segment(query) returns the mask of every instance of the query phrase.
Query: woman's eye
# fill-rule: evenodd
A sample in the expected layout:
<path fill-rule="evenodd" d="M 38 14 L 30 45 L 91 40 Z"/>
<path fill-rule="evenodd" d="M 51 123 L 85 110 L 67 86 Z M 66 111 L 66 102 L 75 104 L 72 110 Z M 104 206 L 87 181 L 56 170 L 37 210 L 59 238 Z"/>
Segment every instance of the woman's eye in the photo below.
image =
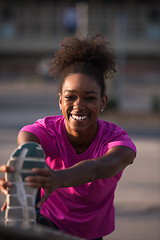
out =
<path fill-rule="evenodd" d="M 70 101 L 74 100 L 74 96 L 65 96 L 66 99 Z"/>
<path fill-rule="evenodd" d="M 88 97 L 85 99 L 88 101 L 95 101 L 96 99 L 96 97 L 92 96 Z"/>

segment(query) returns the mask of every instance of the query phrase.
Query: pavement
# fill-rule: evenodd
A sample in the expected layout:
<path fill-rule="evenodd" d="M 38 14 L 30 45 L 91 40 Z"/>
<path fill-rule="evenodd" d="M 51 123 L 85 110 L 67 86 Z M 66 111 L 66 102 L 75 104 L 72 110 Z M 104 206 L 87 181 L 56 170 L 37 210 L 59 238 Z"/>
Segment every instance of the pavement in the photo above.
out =
<path fill-rule="evenodd" d="M 146 112 L 136 113 L 126 113 L 115 111 L 106 111 L 100 117 L 104 119 L 115 123 L 127 130 L 137 147 L 137 156 L 133 164 L 127 167 L 118 185 L 115 195 L 116 225 L 115 231 L 109 236 L 104 238 L 104 240 L 159 240 L 160 238 L 160 159 L 159 155 L 160 143 L 160 113 L 150 113 Z M 19 130 L 22 126 L 33 122 L 38 118 L 48 115 L 60 114 L 58 107 L 58 102 L 56 86 L 56 82 L 44 84 L 44 82 L 38 83 L 36 81 L 28 82 L 22 79 L 17 82 L 0 82 L 0 164 L 6 163 L 11 153 L 16 147 L 16 137 Z M 0 223 L 4 223 L 4 213 L 0 212 Z M 5 196 L 0 195 L 0 205 L 2 205 Z"/>

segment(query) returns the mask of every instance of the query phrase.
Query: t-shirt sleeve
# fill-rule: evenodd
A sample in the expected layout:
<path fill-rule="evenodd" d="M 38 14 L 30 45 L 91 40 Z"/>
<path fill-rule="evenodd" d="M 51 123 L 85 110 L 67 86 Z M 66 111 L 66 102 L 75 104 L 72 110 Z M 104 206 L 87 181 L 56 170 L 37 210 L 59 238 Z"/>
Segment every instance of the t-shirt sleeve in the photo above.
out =
<path fill-rule="evenodd" d="M 24 126 L 19 132 L 20 133 L 24 131 L 30 132 L 31 133 L 35 135 L 39 140 L 41 144 L 41 145 L 45 152 L 46 152 L 45 150 L 47 149 L 50 144 L 51 138 L 49 133 L 46 128 L 37 122 L 36 123 L 29 125 Z"/>
<path fill-rule="evenodd" d="M 113 147 L 123 145 L 121 146 L 126 146 L 132 149 L 135 153 L 136 154 L 137 152 L 135 144 L 133 142 L 127 133 L 128 132 L 122 131 L 122 132 L 118 134 L 120 135 L 115 136 L 112 140 L 108 142 L 108 150 L 112 148 Z"/>

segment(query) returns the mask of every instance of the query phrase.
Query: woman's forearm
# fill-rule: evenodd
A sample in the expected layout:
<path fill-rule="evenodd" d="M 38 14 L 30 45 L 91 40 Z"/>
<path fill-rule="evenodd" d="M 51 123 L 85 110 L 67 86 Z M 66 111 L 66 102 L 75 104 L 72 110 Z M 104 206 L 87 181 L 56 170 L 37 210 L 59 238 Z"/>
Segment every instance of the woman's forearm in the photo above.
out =
<path fill-rule="evenodd" d="M 71 167 L 64 170 L 58 170 L 54 172 L 57 176 L 59 180 L 59 188 L 64 187 L 68 187 L 81 185 L 85 183 L 91 182 L 98 179 L 109 178 L 114 176 L 132 162 L 135 157 L 135 154 L 132 149 L 129 148 L 124 146 L 118 146 L 109 150 L 107 154 L 105 156 L 97 158 L 98 159 L 86 160 L 82 161 Z"/>
<path fill-rule="evenodd" d="M 56 173 L 59 184 L 58 188 L 69 187 L 71 187 L 81 185 L 85 183 L 91 182 L 91 181 L 95 180 L 96 176 L 96 174 L 93 160 L 84 160 L 69 168 L 62 170 L 57 170 L 53 172 Z"/>

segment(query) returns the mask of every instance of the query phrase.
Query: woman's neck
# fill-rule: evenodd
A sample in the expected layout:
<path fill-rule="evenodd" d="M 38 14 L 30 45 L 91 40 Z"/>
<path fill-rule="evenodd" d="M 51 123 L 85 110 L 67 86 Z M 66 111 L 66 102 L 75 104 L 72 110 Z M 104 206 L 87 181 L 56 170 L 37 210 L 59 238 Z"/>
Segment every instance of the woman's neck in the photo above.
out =
<path fill-rule="evenodd" d="M 80 154 L 86 151 L 94 139 L 97 133 L 97 131 L 93 132 L 89 134 L 87 133 L 81 134 L 83 133 L 77 133 L 77 131 L 75 135 L 72 135 L 66 131 L 66 134 L 70 143 L 73 147 L 78 155 L 79 154 Z"/>

